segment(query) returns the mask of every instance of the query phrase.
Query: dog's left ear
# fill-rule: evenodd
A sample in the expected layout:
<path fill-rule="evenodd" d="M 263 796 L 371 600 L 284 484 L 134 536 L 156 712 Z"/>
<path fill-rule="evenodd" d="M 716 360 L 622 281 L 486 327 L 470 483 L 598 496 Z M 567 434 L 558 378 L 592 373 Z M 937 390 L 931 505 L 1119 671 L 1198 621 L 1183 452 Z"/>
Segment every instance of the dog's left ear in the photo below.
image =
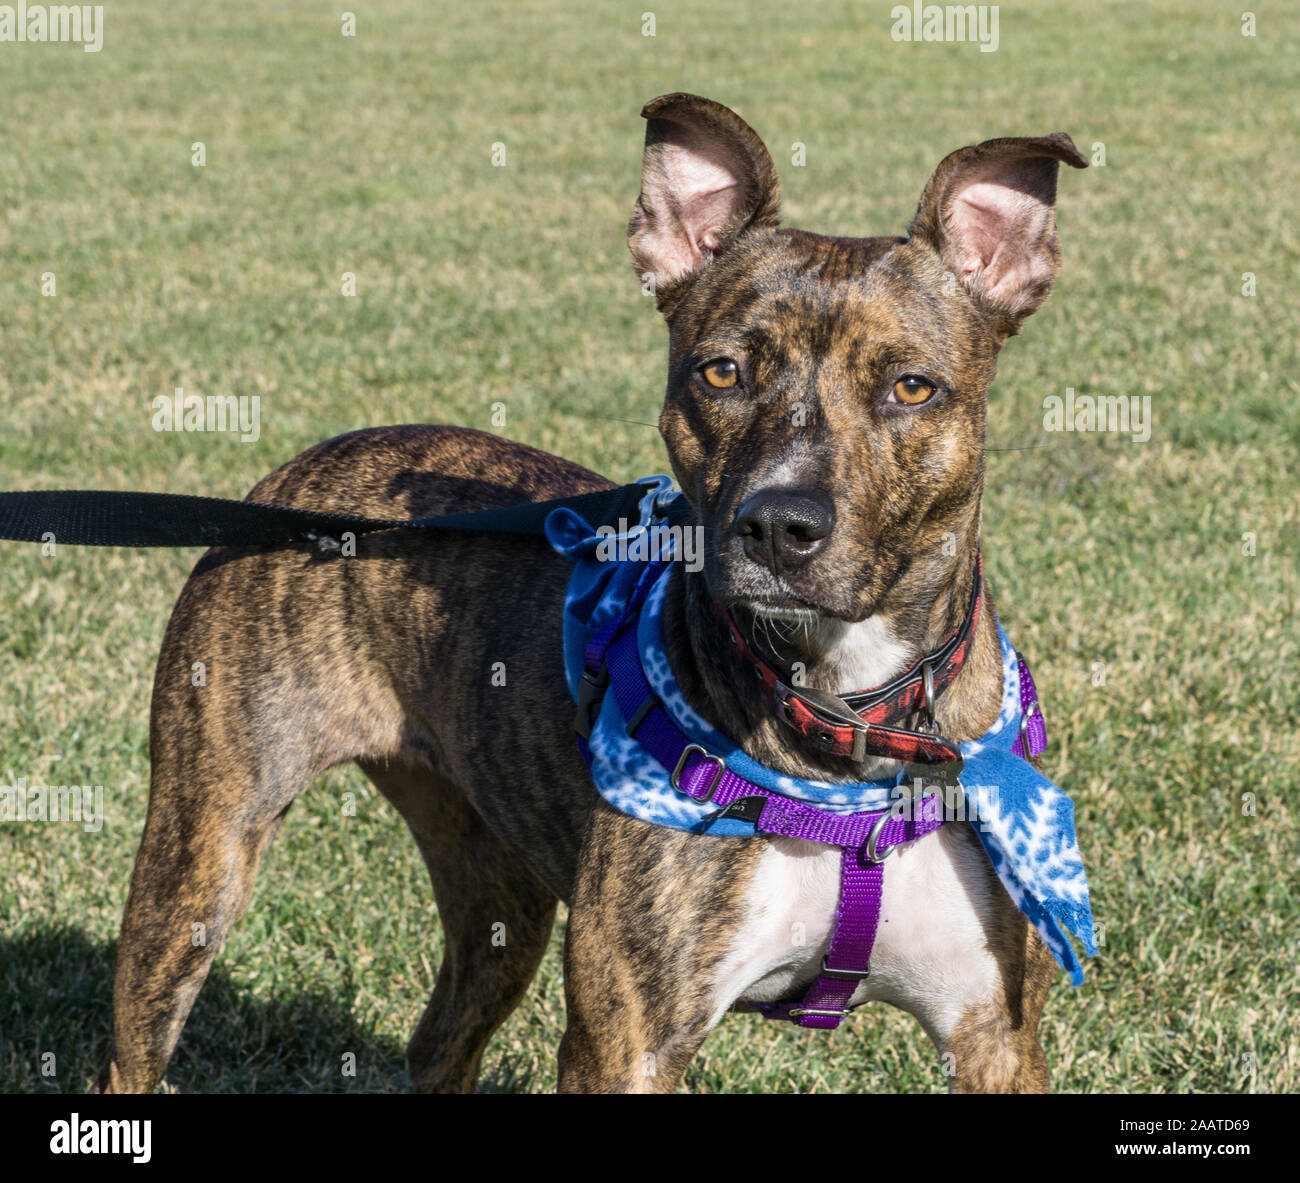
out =
<path fill-rule="evenodd" d="M 779 185 L 771 157 L 758 135 L 731 109 L 699 96 L 679 93 L 654 98 L 641 112 L 647 123 L 640 194 L 628 225 L 628 243 L 638 275 L 652 277 L 659 306 L 667 315 L 686 281 L 747 230 L 776 226 L 779 219 Z"/>
<path fill-rule="evenodd" d="M 912 237 L 929 245 L 990 317 L 1000 340 L 1018 332 L 1021 322 L 1046 300 L 1062 261 L 1054 214 L 1059 161 L 1081 169 L 1088 165 L 1066 132 L 1056 132 L 1044 137 L 1000 138 L 955 151 L 940 163 L 926 186 L 910 230 Z"/>

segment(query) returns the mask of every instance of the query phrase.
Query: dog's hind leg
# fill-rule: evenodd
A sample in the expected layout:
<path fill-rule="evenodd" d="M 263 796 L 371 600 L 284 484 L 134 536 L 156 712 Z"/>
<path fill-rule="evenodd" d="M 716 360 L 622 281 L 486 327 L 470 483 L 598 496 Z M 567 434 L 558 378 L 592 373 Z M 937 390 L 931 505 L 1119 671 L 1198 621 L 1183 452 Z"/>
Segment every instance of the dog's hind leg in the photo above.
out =
<path fill-rule="evenodd" d="M 155 678 L 151 722 L 151 785 L 148 813 L 123 919 L 114 986 L 114 1051 L 96 1086 L 106 1092 L 149 1092 L 158 1085 L 219 946 L 248 905 L 257 868 L 292 800 L 325 769 L 344 760 L 391 750 L 397 743 L 400 711 L 347 645 L 328 646 L 320 631 L 339 615 L 325 610 L 330 592 L 324 575 L 303 574 L 304 558 L 292 552 L 232 557 L 218 552 L 202 560 L 181 594 L 163 643 Z"/>
<path fill-rule="evenodd" d="M 444 953 L 430 1001 L 408 1045 L 407 1060 L 413 1091 L 424 1093 L 473 1092 L 482 1055 L 489 1038 L 522 999 L 545 952 L 555 917 L 557 897 L 491 832 L 461 792 L 446 779 L 420 767 L 362 764 L 363 769 L 405 818 L 425 860 L 432 881 L 445 941 Z"/>
<path fill-rule="evenodd" d="M 288 806 L 273 815 L 252 811 L 231 828 L 211 826 L 212 820 L 252 795 L 249 779 L 194 782 L 160 791 L 157 766 L 154 775 L 154 797 L 133 875 L 119 941 L 114 990 L 114 1051 L 110 1062 L 99 1078 L 97 1090 L 115 1093 L 151 1092 L 161 1079 L 195 999 L 209 971 L 218 947 L 245 909 L 253 887 L 255 872 Z M 183 880 L 176 872 L 186 867 Z"/>

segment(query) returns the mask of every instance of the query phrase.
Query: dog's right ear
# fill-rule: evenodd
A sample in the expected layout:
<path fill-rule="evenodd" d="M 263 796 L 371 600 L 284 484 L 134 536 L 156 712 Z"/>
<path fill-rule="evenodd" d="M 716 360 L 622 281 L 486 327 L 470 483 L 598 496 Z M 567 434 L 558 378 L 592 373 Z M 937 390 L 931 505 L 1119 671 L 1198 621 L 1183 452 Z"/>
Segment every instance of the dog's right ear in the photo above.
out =
<path fill-rule="evenodd" d="M 628 242 L 638 274 L 653 283 L 659 308 L 667 315 L 686 281 L 748 229 L 776 227 L 779 217 L 779 185 L 771 157 L 757 134 L 733 111 L 708 99 L 677 92 L 654 99 L 640 112 L 647 122 L 640 194 L 628 225 Z"/>

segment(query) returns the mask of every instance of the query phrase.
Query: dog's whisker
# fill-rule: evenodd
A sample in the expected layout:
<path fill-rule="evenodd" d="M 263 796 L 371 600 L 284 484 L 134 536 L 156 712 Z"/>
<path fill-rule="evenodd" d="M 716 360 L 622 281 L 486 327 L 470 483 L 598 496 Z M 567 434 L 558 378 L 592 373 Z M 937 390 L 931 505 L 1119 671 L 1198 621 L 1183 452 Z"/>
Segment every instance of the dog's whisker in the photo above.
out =
<path fill-rule="evenodd" d="M 619 422 L 650 427 L 656 429 L 660 426 L 656 423 L 616 416 L 608 416 L 593 414 L 589 414 L 588 418 L 609 422 Z"/>

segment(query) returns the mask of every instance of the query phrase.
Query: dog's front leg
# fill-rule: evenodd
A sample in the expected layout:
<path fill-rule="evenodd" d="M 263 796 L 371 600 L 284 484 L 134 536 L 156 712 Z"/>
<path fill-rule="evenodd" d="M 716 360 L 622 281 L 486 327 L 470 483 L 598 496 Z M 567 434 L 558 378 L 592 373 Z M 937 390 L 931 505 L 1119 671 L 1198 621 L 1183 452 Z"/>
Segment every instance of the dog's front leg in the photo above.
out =
<path fill-rule="evenodd" d="M 764 844 L 756 839 L 704 837 L 644 823 L 618 813 L 602 803 L 594 810 L 585 840 L 571 903 L 566 943 L 565 980 L 568 1025 L 558 1058 L 560 1092 L 672 1092 L 694 1053 L 731 1001 L 719 994 L 718 975 L 744 913 L 746 892 Z"/>

